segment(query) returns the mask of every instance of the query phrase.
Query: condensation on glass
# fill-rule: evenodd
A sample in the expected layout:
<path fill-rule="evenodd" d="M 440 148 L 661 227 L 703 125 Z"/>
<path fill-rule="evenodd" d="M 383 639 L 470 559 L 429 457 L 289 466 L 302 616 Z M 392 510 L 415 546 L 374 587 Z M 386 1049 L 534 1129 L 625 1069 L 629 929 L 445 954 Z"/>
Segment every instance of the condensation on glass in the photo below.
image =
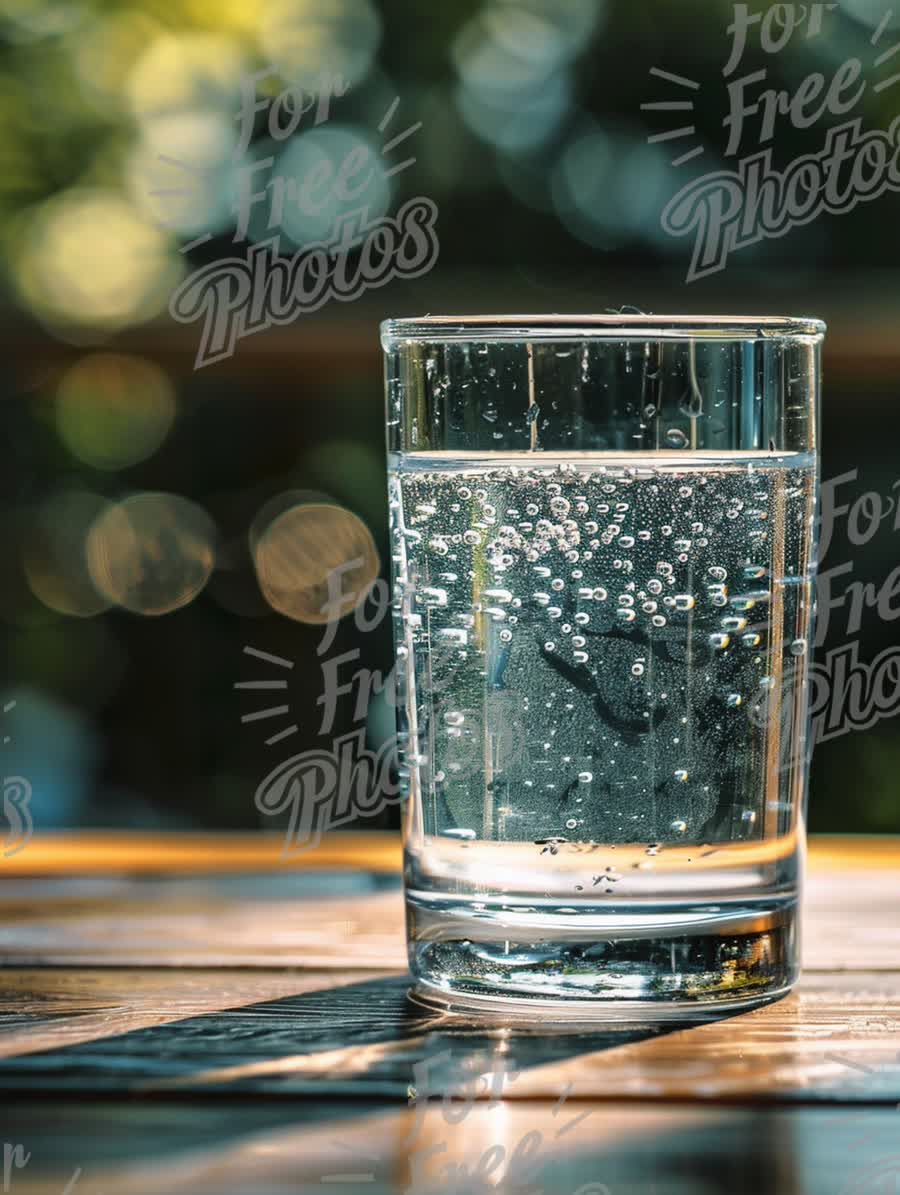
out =
<path fill-rule="evenodd" d="M 419 993 L 436 1000 L 506 1013 L 679 1016 L 704 1008 L 740 1006 L 785 992 L 797 976 L 797 908 L 808 765 L 806 687 L 812 624 L 819 362 L 824 325 L 804 318 L 619 316 L 412 318 L 383 324 L 402 777 L 407 789 L 404 836 L 410 963 Z"/>

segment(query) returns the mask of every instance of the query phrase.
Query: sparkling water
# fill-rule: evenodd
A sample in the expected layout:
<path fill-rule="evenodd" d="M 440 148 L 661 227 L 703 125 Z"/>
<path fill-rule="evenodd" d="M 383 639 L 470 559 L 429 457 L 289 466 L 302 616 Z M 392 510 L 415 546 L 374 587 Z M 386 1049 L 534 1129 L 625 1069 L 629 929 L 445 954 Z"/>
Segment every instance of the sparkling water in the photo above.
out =
<path fill-rule="evenodd" d="M 490 992 L 499 986 L 524 996 L 611 997 L 693 995 L 703 1001 L 786 984 L 780 960 L 791 956 L 803 766 L 803 666 L 811 614 L 810 567 L 815 468 L 809 454 L 665 452 L 649 454 L 488 455 L 445 453 L 406 456 L 393 461 L 391 491 L 401 684 L 408 712 L 404 741 L 410 789 L 407 876 L 413 970 L 427 982 L 449 991 Z"/>

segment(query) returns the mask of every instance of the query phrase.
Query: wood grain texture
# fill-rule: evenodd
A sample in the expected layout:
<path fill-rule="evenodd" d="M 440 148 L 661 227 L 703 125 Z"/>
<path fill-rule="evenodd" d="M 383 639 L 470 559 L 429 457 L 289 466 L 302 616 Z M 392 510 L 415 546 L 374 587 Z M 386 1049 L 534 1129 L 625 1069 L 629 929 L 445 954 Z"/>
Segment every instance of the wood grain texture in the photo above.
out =
<path fill-rule="evenodd" d="M 616 1103 L 652 1100 L 890 1103 L 900 1100 L 900 891 L 896 844 L 824 842 L 811 851 L 805 923 L 806 972 L 796 992 L 782 1002 L 713 1023 L 674 1031 L 655 1026 L 599 1027 L 596 1031 L 512 1032 L 411 1007 L 406 999 L 401 895 L 395 878 L 378 878 L 358 869 L 244 876 L 17 879 L 0 886 L 0 947 L 7 965 L 0 973 L 0 1084 L 7 1092 L 103 1096 L 124 1092 L 152 1099 L 239 1096 L 342 1098 L 402 1104 L 423 1065 L 438 1091 L 455 1091 L 476 1067 L 487 1073 L 502 1060 L 522 1072 L 506 1094 L 511 1101 L 560 1098 Z"/>
<path fill-rule="evenodd" d="M 375 834 L 366 836 L 334 835 L 325 844 L 331 868 L 199 877 L 138 875 L 131 878 L 103 875 L 47 879 L 20 877 L 0 885 L 0 964 L 10 966 L 67 965 L 172 966 L 289 966 L 344 969 L 403 969 L 406 961 L 399 879 L 360 870 L 359 855 L 370 838 L 372 858 L 386 864 L 396 846 L 393 836 Z M 805 968 L 833 972 L 847 969 L 900 972 L 900 846 L 896 840 L 849 839 L 845 853 L 837 839 L 812 840 L 808 868 L 803 956 Z M 341 838 L 354 839 L 341 854 Z"/>
<path fill-rule="evenodd" d="M 28 1165 L 14 1174 L 10 1189 L 17 1195 L 60 1195 L 77 1172 L 77 1195 L 286 1195 L 339 1190 L 380 1195 L 485 1195 L 494 1190 L 551 1195 L 884 1195 L 895 1190 L 900 1168 L 896 1110 L 696 1106 L 646 1102 L 638 1106 L 584 1105 L 544 1101 L 472 1105 L 460 1120 L 437 1102 L 421 1109 L 387 1109 L 327 1101 L 290 1106 L 236 1100 L 225 1105 L 192 1104 L 189 1116 L 183 1104 L 90 1105 L 75 1109 L 61 1104 L 18 1105 L 7 1120 L 7 1132 L 32 1152 Z"/>

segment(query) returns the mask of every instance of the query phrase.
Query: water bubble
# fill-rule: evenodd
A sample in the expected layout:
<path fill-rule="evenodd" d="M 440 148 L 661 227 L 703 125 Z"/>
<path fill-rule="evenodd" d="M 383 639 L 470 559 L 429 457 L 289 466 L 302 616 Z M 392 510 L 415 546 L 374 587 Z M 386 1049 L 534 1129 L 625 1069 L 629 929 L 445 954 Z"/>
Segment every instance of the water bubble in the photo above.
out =
<path fill-rule="evenodd" d="M 551 589 L 557 592 L 562 591 L 565 587 L 565 582 L 561 579 L 557 578 L 551 581 Z"/>
<path fill-rule="evenodd" d="M 456 727 L 463 725 L 465 721 L 465 717 L 464 714 L 458 711 L 449 711 L 444 714 L 443 720 L 447 726 Z"/>
<path fill-rule="evenodd" d="M 589 615 L 584 612 L 579 612 L 574 616 L 574 620 L 577 625 L 582 626 L 586 625 L 589 621 Z"/>
<path fill-rule="evenodd" d="M 737 693 L 729 693 L 726 698 L 726 705 L 731 708 L 736 708 L 742 704 L 742 696 Z"/>
<path fill-rule="evenodd" d="M 681 819 L 675 819 L 670 824 L 670 828 L 674 833 L 681 834 L 685 833 L 687 829 L 687 823 Z"/>
<path fill-rule="evenodd" d="M 636 616 L 635 611 L 621 606 L 616 612 L 616 615 L 619 620 L 626 623 L 630 623 L 634 621 Z"/>
<path fill-rule="evenodd" d="M 464 500 L 468 500 L 472 495 L 471 490 L 465 486 L 461 486 L 458 491 L 459 497 Z"/>
<path fill-rule="evenodd" d="M 757 813 L 753 810 L 747 809 L 742 812 L 741 818 L 742 824 L 748 828 L 751 828 L 755 823 L 757 819 Z"/>
<path fill-rule="evenodd" d="M 548 617 L 553 620 L 559 619 L 562 614 L 562 608 L 555 606 L 549 606 L 547 610 Z"/>
<path fill-rule="evenodd" d="M 741 643 L 748 647 L 757 647 L 761 642 L 761 635 L 755 632 L 748 632 L 741 637 Z"/>
<path fill-rule="evenodd" d="M 634 605 L 634 599 L 632 595 L 628 593 L 623 593 L 618 598 L 618 603 L 620 606 L 631 607 Z"/>
<path fill-rule="evenodd" d="M 722 619 L 721 624 L 724 629 L 733 632 L 738 632 L 743 630 L 747 625 L 747 619 L 740 617 L 734 617 L 730 616 Z"/>
<path fill-rule="evenodd" d="M 576 828 L 577 824 L 577 819 L 573 818 L 566 819 L 565 825 L 567 829 L 572 830 Z"/>
<path fill-rule="evenodd" d="M 602 587 L 596 587 L 593 591 L 593 599 L 597 601 L 604 601 L 608 598 L 608 593 L 606 589 Z"/>
<path fill-rule="evenodd" d="M 512 637 L 512 632 L 507 629 L 503 629 L 499 634 L 499 638 L 501 642 L 507 643 L 511 641 Z"/>
<path fill-rule="evenodd" d="M 583 664 L 588 662 L 589 658 L 588 653 L 580 650 L 573 653 L 573 658 L 576 663 Z"/>
<path fill-rule="evenodd" d="M 668 445 L 673 448 L 685 448 L 689 443 L 687 435 L 681 429 L 675 428 L 669 428 L 666 433 L 665 438 Z"/>
<path fill-rule="evenodd" d="M 482 541 L 482 536 L 476 531 L 472 530 L 468 530 L 463 533 L 463 541 L 470 546 L 480 545 Z"/>
<path fill-rule="evenodd" d="M 726 633 L 720 633 L 716 632 L 711 634 L 709 638 L 710 645 L 716 650 L 722 650 L 728 647 L 730 643 L 730 636 Z"/>
<path fill-rule="evenodd" d="M 636 662 L 631 667 L 631 674 L 635 677 L 640 677 L 644 675 L 645 669 L 645 665 L 640 662 Z"/>
<path fill-rule="evenodd" d="M 658 614 L 652 616 L 651 621 L 652 625 L 658 628 L 661 628 L 665 626 L 667 621 L 663 615 Z"/>
<path fill-rule="evenodd" d="M 404 659 L 408 657 L 409 651 L 407 647 L 403 645 L 399 645 L 396 650 L 396 656 L 400 659 Z"/>
<path fill-rule="evenodd" d="M 674 602 L 675 608 L 680 611 L 687 611 L 692 610 L 695 604 L 695 600 L 693 596 L 689 594 L 681 594 L 675 595 Z"/>
<path fill-rule="evenodd" d="M 472 840 L 477 838 L 476 830 L 469 828 L 448 828 L 441 831 L 442 835 L 464 840 Z"/>
<path fill-rule="evenodd" d="M 798 638 L 792 641 L 789 647 L 790 654 L 796 657 L 802 656 L 806 653 L 807 647 L 806 640 Z"/>
<path fill-rule="evenodd" d="M 689 774 L 687 770 L 683 769 L 677 769 L 674 773 L 674 778 L 680 782 L 685 782 L 688 780 Z"/>
<path fill-rule="evenodd" d="M 555 642 L 551 641 L 546 641 L 544 644 L 544 650 L 547 652 L 553 652 L 556 650 L 556 646 Z"/>
<path fill-rule="evenodd" d="M 448 603 L 448 595 L 445 589 L 430 587 L 423 587 L 419 596 L 424 603 L 430 607 L 445 607 Z"/>
<path fill-rule="evenodd" d="M 651 578 L 647 583 L 647 588 L 650 593 L 658 595 L 662 592 L 662 582 L 655 578 Z"/>
<path fill-rule="evenodd" d="M 592 782 L 593 778 L 593 774 L 589 771 L 584 771 L 579 773 L 577 778 L 580 784 L 588 784 Z"/>

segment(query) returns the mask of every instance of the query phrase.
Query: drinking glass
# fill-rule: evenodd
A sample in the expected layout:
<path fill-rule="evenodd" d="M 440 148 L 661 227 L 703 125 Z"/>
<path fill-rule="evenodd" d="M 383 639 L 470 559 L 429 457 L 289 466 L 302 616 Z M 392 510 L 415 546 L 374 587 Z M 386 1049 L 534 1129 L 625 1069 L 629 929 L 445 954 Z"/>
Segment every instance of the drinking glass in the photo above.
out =
<path fill-rule="evenodd" d="M 744 1006 L 785 993 L 798 975 L 798 910 L 808 766 L 806 681 L 812 632 L 820 347 L 825 325 L 813 319 L 630 315 L 430 317 L 383 323 L 395 622 L 409 957 L 418 992 L 442 1002 L 503 1012 L 666 1017 Z"/>

